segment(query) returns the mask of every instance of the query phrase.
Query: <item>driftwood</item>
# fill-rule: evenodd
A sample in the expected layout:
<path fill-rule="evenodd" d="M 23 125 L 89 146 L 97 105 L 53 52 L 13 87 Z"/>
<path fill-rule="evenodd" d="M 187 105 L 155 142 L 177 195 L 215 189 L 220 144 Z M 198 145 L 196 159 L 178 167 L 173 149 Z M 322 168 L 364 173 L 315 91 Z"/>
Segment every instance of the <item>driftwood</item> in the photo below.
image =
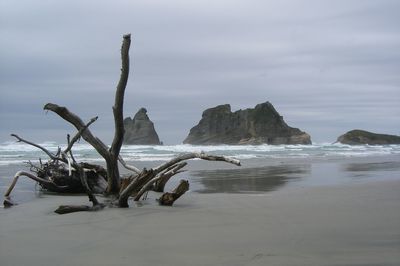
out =
<path fill-rule="evenodd" d="M 197 158 L 205 160 L 216 161 L 222 161 L 234 164 L 240 166 L 240 161 L 222 156 L 218 156 L 208 155 L 204 153 L 187 153 L 176 157 L 169 161 L 155 168 L 148 170 L 144 169 L 141 173 L 134 178 L 120 194 L 118 204 L 121 207 L 128 207 L 127 199 L 133 194 L 135 196 L 135 201 L 139 200 L 144 193 L 151 188 L 151 184 L 156 182 L 160 180 L 159 173 L 161 176 L 169 172 L 174 173 L 171 176 L 178 173 L 180 169 L 187 164 L 180 164 L 180 162 L 191 159 Z M 163 171 L 167 171 L 166 173 Z"/>
<path fill-rule="evenodd" d="M 11 201 L 10 195 L 16 184 L 20 176 L 25 176 L 33 180 L 50 188 L 55 191 L 60 191 L 66 188 L 66 186 L 59 186 L 57 185 L 53 182 L 49 180 L 38 177 L 28 172 L 22 171 L 18 171 L 15 175 L 11 184 L 4 195 L 4 200 L 3 204 L 5 207 L 9 207 L 16 204 Z"/>
<path fill-rule="evenodd" d="M 171 192 L 167 192 L 162 195 L 158 200 L 159 204 L 161 205 L 168 206 L 172 206 L 175 201 L 180 197 L 187 191 L 189 190 L 189 182 L 186 180 L 181 180 L 179 185 L 178 185 L 176 189 L 175 189 Z"/>
<path fill-rule="evenodd" d="M 29 162 L 32 171 L 37 175 L 36 176 L 26 172 L 22 174 L 38 182 L 42 188 L 53 192 L 62 193 L 81 193 L 85 191 L 85 187 L 81 182 L 81 178 L 79 172 L 76 172 L 78 168 L 70 150 L 72 141 L 64 151 L 59 150 L 57 154 L 54 154 L 43 147 L 28 140 L 22 138 L 15 134 L 12 134 L 13 137 L 17 138 L 18 142 L 23 142 L 38 148 L 48 155 L 50 159 L 47 163 L 42 163 L 41 159 L 39 167 Z M 80 163 L 89 179 L 88 183 L 92 190 L 98 193 L 103 193 L 106 189 L 107 185 L 106 178 L 106 171 L 102 166 L 89 163 Z M 13 182 L 7 192 L 10 194 L 18 179 L 17 174 Z M 69 152 L 71 158 L 69 158 L 65 152 Z"/>
<path fill-rule="evenodd" d="M 104 208 L 105 204 L 98 202 L 95 193 L 102 193 L 111 198 L 108 206 L 129 207 L 128 201 L 131 196 L 134 201 L 140 201 L 149 190 L 163 192 L 166 183 L 174 176 L 184 171 L 183 169 L 187 164 L 186 160 L 197 159 L 226 162 L 240 166 L 240 161 L 222 156 L 209 155 L 204 153 L 190 153 L 182 154 L 154 168 L 141 170 L 134 166 L 127 164 L 120 154 L 124 134 L 123 113 L 124 94 L 129 74 L 129 51 L 131 40 L 130 34 L 124 35 L 121 51 L 121 75 L 116 90 L 113 108 L 114 124 L 114 136 L 110 148 L 92 133 L 89 126 L 96 121 L 97 117 L 92 118 L 87 124 L 82 119 L 66 107 L 52 103 L 48 103 L 44 106 L 44 110 L 53 112 L 72 125 L 77 129 L 77 133 L 71 138 L 67 135 L 68 146 L 63 151 L 59 148 L 56 154 L 39 145 L 13 134 L 17 140 L 41 149 L 50 159 L 45 164 L 40 159 L 40 165 L 31 164 L 31 169 L 36 175 L 21 171 L 16 174 L 12 183 L 5 195 L 4 205 L 12 205 L 10 194 L 20 176 L 26 176 L 36 181 L 45 189 L 57 192 L 73 192 L 86 193 L 93 206 L 81 205 L 62 205 L 54 212 L 61 214 L 82 211 L 96 211 Z M 82 138 L 94 148 L 104 159 L 106 163 L 106 169 L 99 165 L 76 161 L 72 153 L 74 142 Z M 174 191 L 163 194 L 159 199 L 159 204 L 170 206 L 189 189 L 189 181 L 182 180 Z M 133 173 L 127 178 L 121 178 L 119 172 L 119 163 Z"/>
<path fill-rule="evenodd" d="M 157 192 L 164 192 L 164 189 L 167 182 L 176 174 L 184 172 L 186 170 L 180 170 L 187 165 L 187 162 L 183 162 L 176 165 L 170 169 L 165 170 L 164 173 L 160 174 L 159 179 L 157 180 L 155 180 L 155 184 L 154 185 L 153 190 Z"/>

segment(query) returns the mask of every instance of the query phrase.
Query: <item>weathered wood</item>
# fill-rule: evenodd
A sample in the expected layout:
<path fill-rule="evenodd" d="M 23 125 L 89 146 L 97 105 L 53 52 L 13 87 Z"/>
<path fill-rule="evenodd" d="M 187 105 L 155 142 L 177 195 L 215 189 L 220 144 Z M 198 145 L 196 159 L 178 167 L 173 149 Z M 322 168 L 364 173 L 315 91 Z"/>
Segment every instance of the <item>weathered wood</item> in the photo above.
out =
<path fill-rule="evenodd" d="M 152 179 L 155 175 L 152 169 L 148 170 L 144 169 L 141 173 L 134 178 L 132 180 L 120 194 L 119 196 L 118 205 L 120 207 L 129 207 L 128 203 L 128 199 L 135 191 L 139 191 L 148 181 Z"/>
<path fill-rule="evenodd" d="M 175 201 L 180 197 L 187 191 L 189 190 L 189 182 L 186 180 L 181 180 L 179 185 L 178 185 L 176 189 L 171 192 L 167 192 L 162 195 L 158 200 L 158 201 L 160 205 L 168 206 L 172 206 Z"/>
<path fill-rule="evenodd" d="M 79 130 L 74 137 L 73 137 L 70 141 L 68 136 L 68 145 L 66 149 L 65 148 L 64 153 L 69 153 L 72 147 L 75 143 L 81 136 L 83 132 L 84 131 L 93 123 L 98 119 L 98 116 L 97 116 L 93 118 L 85 125 L 85 126 L 80 129 Z"/>
<path fill-rule="evenodd" d="M 107 163 L 108 180 L 108 184 L 107 193 L 111 194 L 115 194 L 119 192 L 120 177 L 118 165 L 118 161 L 119 155 L 123 140 L 124 133 L 123 116 L 123 106 L 125 89 L 127 84 L 129 73 L 129 50 L 131 42 L 131 34 L 123 35 L 123 43 L 121 49 L 121 58 L 122 62 L 120 79 L 117 86 L 115 97 L 115 102 L 113 107 L 113 111 L 115 127 L 114 137 L 111 145 L 110 152 L 110 157 Z"/>
<path fill-rule="evenodd" d="M 28 177 L 33 180 L 41 184 L 45 184 L 47 186 L 53 187 L 56 189 L 62 189 L 68 187 L 66 186 L 59 186 L 54 183 L 54 182 L 44 179 L 38 177 L 30 173 L 24 171 L 20 171 L 16 173 L 10 186 L 4 195 L 6 197 L 8 197 L 15 186 L 20 176 L 24 176 Z"/>
<path fill-rule="evenodd" d="M 239 160 L 228 158 L 229 157 L 219 156 L 210 155 L 203 153 L 187 153 L 178 156 L 171 160 L 153 169 L 156 174 L 157 174 L 163 171 L 169 167 L 174 165 L 182 161 L 197 158 L 204 160 L 215 161 L 224 161 L 239 166 L 241 165 Z"/>
<path fill-rule="evenodd" d="M 99 203 L 89 186 L 88 183 L 86 173 L 82 165 L 75 163 L 74 164 L 74 168 L 75 166 L 78 170 L 81 182 L 83 186 L 84 187 L 89 199 L 93 204 L 93 206 L 99 205 Z"/>
<path fill-rule="evenodd" d="M 57 114 L 62 118 L 75 126 L 85 140 L 94 147 L 99 154 L 104 158 L 106 162 L 108 186 L 107 191 L 108 194 L 117 194 L 119 190 L 120 178 L 118 164 L 119 154 L 123 139 L 124 132 L 123 119 L 123 107 L 124 95 L 129 73 L 129 51 L 131 40 L 130 34 L 128 34 L 123 36 L 123 41 L 121 51 L 122 66 L 120 79 L 117 86 L 115 97 L 115 102 L 113 108 L 115 127 L 114 137 L 110 148 L 99 139 L 93 135 L 89 129 L 85 125 L 80 117 L 69 111 L 66 107 L 58 106 L 57 104 L 47 103 L 44 107 L 45 110 L 49 110 Z"/>
<path fill-rule="evenodd" d="M 184 170 L 180 170 L 187 165 L 187 162 L 183 162 L 176 165 L 171 169 L 168 169 L 163 172 L 165 173 L 161 173 L 159 178 L 155 183 L 153 189 L 154 191 L 159 192 L 164 192 L 164 189 L 167 182 L 176 174 L 184 172 Z"/>
<path fill-rule="evenodd" d="M 131 180 L 129 185 L 120 193 L 118 204 L 121 207 L 128 207 L 127 199 L 136 191 L 137 192 L 134 199 L 136 201 L 140 200 L 140 197 L 156 182 L 162 180 L 162 177 L 166 179 L 165 184 L 169 178 L 178 173 L 186 164 L 185 162 L 180 164 L 178 164 L 182 161 L 187 160 L 195 158 L 199 158 L 204 160 L 217 161 L 223 161 L 231 163 L 236 165 L 240 165 L 240 161 L 226 157 L 220 156 L 208 155 L 204 153 L 186 153 L 188 154 L 183 154 L 155 168 L 148 170 L 144 169 L 136 178 Z"/>
<path fill-rule="evenodd" d="M 53 112 L 57 114 L 62 118 L 70 123 L 79 131 L 87 126 L 86 125 L 79 116 L 68 110 L 68 108 L 51 103 L 47 103 L 43 108 L 44 110 L 48 110 Z M 106 145 L 99 139 L 93 135 L 89 128 L 85 128 L 87 129 L 82 131 L 82 138 L 95 148 L 98 153 L 104 158 L 108 158 L 109 154 L 107 145 Z"/>
<path fill-rule="evenodd" d="M 10 135 L 16 138 L 17 138 L 18 142 L 22 142 L 30 145 L 42 150 L 44 152 L 52 159 L 54 160 L 58 160 L 62 159 L 50 152 L 50 151 L 43 147 L 30 141 L 24 139 L 15 134 L 12 134 Z"/>
<path fill-rule="evenodd" d="M 110 150 L 111 154 L 116 156 L 115 160 L 117 160 L 119 155 L 120 149 L 122 145 L 124 132 L 123 115 L 123 111 L 124 95 L 129 75 L 129 50 L 131 42 L 131 36 L 132 35 L 128 34 L 123 36 L 123 43 L 121 49 L 121 62 L 122 60 L 121 73 L 120 78 L 118 83 L 115 95 L 115 102 L 113 107 L 113 111 L 115 127 L 115 131 L 114 136 Z"/>
<path fill-rule="evenodd" d="M 137 168 L 137 167 L 130 165 L 128 165 L 120 155 L 118 159 L 119 161 L 123 167 L 134 172 L 138 174 L 142 171 Z"/>
<path fill-rule="evenodd" d="M 22 171 L 18 171 L 14 176 L 13 180 L 10 186 L 4 195 L 5 199 L 3 203 L 4 206 L 8 207 L 15 204 L 10 200 L 10 195 L 16 184 L 20 176 L 25 176 L 41 184 L 43 184 L 48 187 L 52 187 L 55 190 L 61 190 L 67 188 L 67 186 L 59 186 L 57 185 L 53 182 L 36 176 L 28 172 Z"/>
<path fill-rule="evenodd" d="M 134 199 L 134 201 L 139 201 L 143 194 L 152 188 L 155 183 L 161 182 L 160 189 L 162 189 L 162 191 L 158 191 L 153 188 L 154 191 L 159 192 L 163 192 L 164 187 L 168 180 L 177 173 L 184 172 L 179 170 L 187 165 L 187 163 L 183 162 L 167 169 L 164 173 L 162 173 L 158 176 L 153 178 L 150 180 L 144 185 L 142 187 L 136 195 Z"/>
<path fill-rule="evenodd" d="M 54 212 L 58 214 L 66 214 L 75 212 L 90 211 L 98 211 L 104 208 L 104 205 L 100 204 L 99 205 L 93 206 L 92 207 L 85 205 L 62 205 L 57 208 Z"/>

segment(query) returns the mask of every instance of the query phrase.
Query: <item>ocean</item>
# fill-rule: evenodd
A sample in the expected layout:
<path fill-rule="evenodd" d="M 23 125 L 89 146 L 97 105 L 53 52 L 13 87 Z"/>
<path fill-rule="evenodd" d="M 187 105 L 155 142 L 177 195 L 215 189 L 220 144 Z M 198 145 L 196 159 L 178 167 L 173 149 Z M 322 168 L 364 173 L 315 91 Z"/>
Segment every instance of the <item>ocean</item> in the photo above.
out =
<path fill-rule="evenodd" d="M 354 146 L 335 143 L 318 143 L 311 145 L 276 145 L 238 146 L 228 145 L 206 146 L 180 145 L 149 146 L 143 145 L 123 145 L 120 155 L 128 162 L 140 168 L 147 167 L 153 167 L 182 153 L 191 152 L 203 152 L 215 155 L 223 155 L 241 160 L 243 167 L 237 167 L 226 163 L 192 160 L 187 167 L 188 171 L 178 175 L 169 182 L 166 188 L 171 190 L 181 178 L 190 180 L 191 192 L 212 193 L 266 193 L 285 188 L 334 185 L 382 180 L 400 179 L 400 145 L 378 145 L 374 146 L 364 145 Z M 38 163 L 40 159 L 44 161 L 48 159 L 46 154 L 33 146 L 13 141 L 0 143 L 0 192 L 4 193 L 11 182 L 13 175 L 19 170 L 29 170 L 26 162 Z M 13 193 L 18 201 L 25 201 L 41 195 L 34 181 L 25 178 L 21 178 Z M 86 161 L 104 165 L 104 161 L 99 155 L 89 144 L 78 143 L 73 146 L 74 156 L 77 161 Z M 67 145 L 54 142 L 38 143 L 56 154 L 58 147 L 65 148 Z M 121 167 L 121 173 L 126 174 L 129 172 Z"/>
<path fill-rule="evenodd" d="M 322 144 L 304 145 L 259 145 L 255 146 L 251 145 L 242 146 L 234 145 L 227 145 L 209 146 L 179 145 L 151 146 L 145 145 L 124 145 L 121 150 L 121 156 L 127 161 L 140 161 L 144 162 L 159 161 L 165 161 L 169 160 L 175 156 L 187 152 L 198 152 L 202 151 L 211 154 L 229 156 L 240 160 L 255 159 L 294 159 L 298 158 L 321 159 L 332 159 L 379 156 L 386 155 L 400 155 L 400 145 L 377 145 L 373 146 L 365 145 L 353 146 L 340 144 L 320 143 Z M 23 163 L 27 161 L 37 162 L 39 158 L 47 160 L 47 156 L 40 150 L 32 146 L 23 143 L 13 142 L 5 142 L 0 145 L 0 166 L 4 166 Z M 92 162 L 100 162 L 104 160 L 101 157 L 89 144 L 82 144 L 78 143 L 73 146 L 74 157 L 78 160 L 82 160 Z M 58 147 L 65 148 L 66 144 L 61 144 L 54 142 L 46 142 L 38 144 L 55 153 L 57 152 Z"/>

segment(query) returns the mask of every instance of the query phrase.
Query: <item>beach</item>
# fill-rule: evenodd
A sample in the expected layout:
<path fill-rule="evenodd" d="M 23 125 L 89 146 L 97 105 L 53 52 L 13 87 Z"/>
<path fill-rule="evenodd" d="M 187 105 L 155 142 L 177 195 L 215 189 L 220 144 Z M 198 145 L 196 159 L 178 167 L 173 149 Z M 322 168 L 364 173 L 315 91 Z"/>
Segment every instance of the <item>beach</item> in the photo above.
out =
<path fill-rule="evenodd" d="M 86 196 L 59 196 L 37 193 L 35 197 L 9 209 L 0 209 L 0 265 L 7 265 L 400 265 L 400 200 L 399 155 L 393 156 L 372 157 L 334 160 L 275 160 L 262 162 L 254 160 L 246 161 L 241 169 L 223 164 L 195 161 L 189 165 L 189 171 L 176 178 L 175 183 L 181 178 L 190 178 L 191 190 L 178 200 L 173 207 L 160 207 L 155 200 L 160 194 L 150 193 L 148 200 L 138 203 L 130 202 L 131 207 L 127 209 L 108 208 L 98 212 L 87 212 L 58 215 L 53 212 L 61 204 L 88 204 Z"/>

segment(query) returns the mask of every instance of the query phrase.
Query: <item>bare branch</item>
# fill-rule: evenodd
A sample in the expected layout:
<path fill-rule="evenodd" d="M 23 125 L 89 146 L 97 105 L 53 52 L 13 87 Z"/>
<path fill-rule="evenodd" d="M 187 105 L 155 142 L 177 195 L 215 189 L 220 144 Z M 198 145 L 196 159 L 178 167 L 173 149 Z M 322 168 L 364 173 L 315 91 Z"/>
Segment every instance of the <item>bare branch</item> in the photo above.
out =
<path fill-rule="evenodd" d="M 64 153 L 68 153 L 71 149 L 74 144 L 81 136 L 83 132 L 84 131 L 93 123 L 98 119 L 98 116 L 92 118 L 85 126 L 80 129 L 79 130 L 73 138 L 69 141 L 68 142 L 68 146 L 64 151 Z"/>
<path fill-rule="evenodd" d="M 184 172 L 184 170 L 181 171 L 180 168 L 181 169 L 187 165 L 187 162 L 183 162 L 167 169 L 162 173 L 160 174 L 160 178 L 157 180 L 153 189 L 154 191 L 159 192 L 164 192 L 164 188 L 167 182 L 175 175 L 179 173 Z"/>
<path fill-rule="evenodd" d="M 153 171 L 157 174 L 163 171 L 169 167 L 174 165 L 181 161 L 197 158 L 204 160 L 215 161 L 224 161 L 239 166 L 241 165 L 239 160 L 234 159 L 222 156 L 206 155 L 208 154 L 202 153 L 186 153 L 188 154 L 183 154 L 178 156 L 171 160 L 153 169 Z"/>
<path fill-rule="evenodd" d="M 52 111 L 57 114 L 62 118 L 72 124 L 79 131 L 86 126 L 82 119 L 75 114 L 69 111 L 66 107 L 56 105 L 52 103 L 48 103 L 44 106 L 44 110 L 48 110 Z M 91 133 L 90 129 L 86 128 L 86 130 L 83 130 L 81 134 L 84 139 L 93 146 L 96 150 L 103 158 L 107 160 L 109 156 L 108 147 L 101 140 L 96 137 Z"/>
<path fill-rule="evenodd" d="M 16 138 L 17 138 L 18 142 L 23 142 L 30 145 L 40 149 L 46 153 L 51 159 L 56 160 L 60 160 L 60 158 L 55 155 L 45 148 L 39 145 L 32 142 L 26 140 L 22 138 L 15 134 L 12 134 L 10 135 Z"/>
<path fill-rule="evenodd" d="M 4 196 L 8 201 L 9 199 L 10 193 L 11 193 L 15 186 L 20 176 L 26 176 L 42 184 L 44 184 L 48 186 L 48 187 L 52 187 L 56 189 L 61 190 L 69 187 L 67 186 L 59 186 L 54 183 L 53 182 L 36 176 L 28 172 L 22 171 L 20 171 L 16 173 L 10 186 L 4 195 Z"/>
<path fill-rule="evenodd" d="M 139 201 L 141 197 L 146 191 L 150 190 L 153 184 L 159 181 L 166 181 L 162 183 L 164 188 L 165 183 L 173 176 L 178 173 L 182 172 L 183 171 L 178 171 L 187 165 L 187 163 L 186 162 L 175 165 L 174 165 L 174 167 L 166 172 L 158 176 L 153 178 L 144 185 L 137 194 L 134 199 L 134 201 Z"/>
<path fill-rule="evenodd" d="M 141 172 L 139 169 L 134 166 L 130 165 L 129 166 L 119 154 L 118 161 L 119 159 L 119 161 L 124 167 L 125 168 L 134 172 L 138 174 Z"/>

